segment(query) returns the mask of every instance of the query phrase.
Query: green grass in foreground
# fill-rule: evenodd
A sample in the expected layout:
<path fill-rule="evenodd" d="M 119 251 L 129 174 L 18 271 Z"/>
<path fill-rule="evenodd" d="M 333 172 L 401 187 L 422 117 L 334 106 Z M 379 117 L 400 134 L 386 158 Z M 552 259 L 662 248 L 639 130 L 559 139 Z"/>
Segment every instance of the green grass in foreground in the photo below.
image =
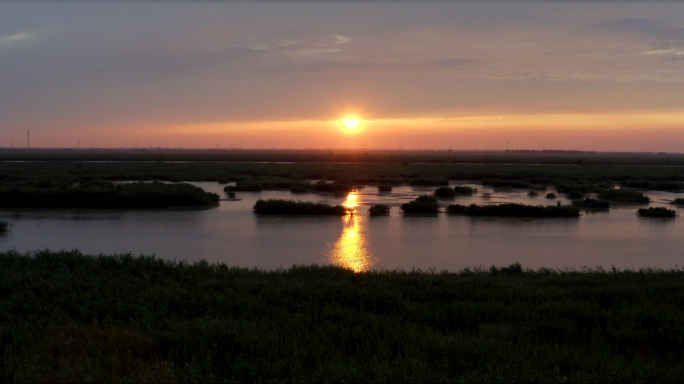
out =
<path fill-rule="evenodd" d="M 681 382 L 684 378 L 684 270 L 597 271 L 523 270 L 520 265 L 455 273 L 387 271 L 356 274 L 336 267 L 304 266 L 270 272 L 199 263 L 193 264 L 170 262 L 149 257 L 117 256 L 86 256 L 76 252 L 41 251 L 26 255 L 11 251 L 0 254 L 0 378 L 4 381 L 168 381 L 187 382 L 246 381 L 485 382 Z"/>

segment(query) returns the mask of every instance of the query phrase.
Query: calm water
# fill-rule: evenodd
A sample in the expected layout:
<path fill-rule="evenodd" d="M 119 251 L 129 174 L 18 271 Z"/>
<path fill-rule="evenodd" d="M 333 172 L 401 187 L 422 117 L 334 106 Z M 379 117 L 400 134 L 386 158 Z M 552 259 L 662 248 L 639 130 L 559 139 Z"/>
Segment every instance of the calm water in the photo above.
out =
<path fill-rule="evenodd" d="M 396 187 L 391 194 L 378 194 L 376 188 L 368 187 L 351 196 L 343 198 L 314 194 L 292 194 L 287 191 L 270 191 L 258 193 L 239 193 L 240 201 L 221 201 L 218 207 L 210 209 L 156 210 L 42 210 L 36 209 L 0 210 L 0 218 L 13 222 L 12 232 L 0 235 L 0 250 L 15 248 L 22 251 L 41 249 L 78 249 L 85 253 L 116 253 L 155 254 L 161 258 L 194 261 L 202 259 L 233 265 L 271 269 L 299 264 L 336 264 L 357 270 L 411 268 L 434 268 L 454 271 L 467 267 L 503 266 L 518 261 L 527 267 L 572 268 L 601 266 L 632 267 L 672 267 L 684 264 L 684 217 L 668 219 L 638 218 L 635 211 L 646 204 L 614 204 L 610 211 L 583 211 L 582 217 L 567 219 L 475 218 L 460 216 L 402 216 L 397 206 L 435 188 Z M 357 208 L 357 214 L 349 217 L 302 216 L 264 216 L 254 214 L 250 209 L 258 198 L 290 198 L 306 201 L 328 201 L 333 204 L 343 203 Z M 444 205 L 454 202 L 462 204 L 478 203 L 517 202 L 541 204 L 569 203 L 564 199 L 531 198 L 523 191 L 502 192 L 467 183 L 481 190 L 476 195 L 443 201 Z M 390 217 L 367 217 L 369 203 L 382 203 L 393 205 Z M 650 206 L 663 206 L 681 194 L 662 192 L 646 192 L 652 199 Z M 208 183 L 192 183 L 222 196 L 223 185 Z M 481 196 L 482 192 L 493 193 L 491 199 Z"/>

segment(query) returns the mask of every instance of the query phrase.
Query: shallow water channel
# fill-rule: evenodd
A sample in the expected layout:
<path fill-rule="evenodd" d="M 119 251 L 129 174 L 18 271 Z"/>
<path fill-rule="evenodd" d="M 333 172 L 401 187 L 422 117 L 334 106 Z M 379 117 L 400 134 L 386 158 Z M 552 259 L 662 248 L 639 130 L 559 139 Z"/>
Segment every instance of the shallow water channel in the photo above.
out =
<path fill-rule="evenodd" d="M 131 252 L 178 260 L 218 262 L 236 266 L 272 269 L 300 264 L 335 264 L 356 270 L 412 268 L 456 271 L 466 267 L 504 266 L 517 261 L 529 268 L 574 268 L 602 266 L 624 268 L 654 267 L 669 268 L 684 264 L 684 217 L 668 218 L 639 218 L 635 211 L 650 204 L 613 203 L 610 210 L 583 210 L 580 218 L 508 218 L 451 216 L 444 214 L 429 216 L 401 215 L 398 205 L 421 194 L 432 193 L 436 187 L 403 187 L 395 187 L 392 193 L 378 194 L 376 187 L 367 187 L 350 196 L 339 198 L 322 194 L 292 194 L 288 191 L 238 192 L 239 201 L 221 201 L 218 207 L 207 209 L 121 210 L 61 209 L 0 209 L 0 218 L 13 222 L 12 231 L 0 235 L 0 250 L 76 249 L 89 254 Z M 251 209 L 259 198 L 281 198 L 305 201 L 327 201 L 356 207 L 357 214 L 345 217 L 319 216 L 271 216 L 254 214 Z M 565 198 L 546 199 L 543 192 L 537 197 L 529 197 L 526 190 L 499 191 L 473 184 L 464 184 L 479 188 L 476 194 L 443 201 L 444 206 L 455 202 L 459 204 L 513 202 L 540 204 L 570 203 Z M 667 202 L 683 194 L 663 192 L 645 192 L 651 199 L 650 206 L 668 206 L 683 215 L 684 209 L 671 207 Z M 368 204 L 385 203 L 393 206 L 389 217 L 368 217 Z M 223 186 L 211 181 L 193 184 L 223 196 Z"/>

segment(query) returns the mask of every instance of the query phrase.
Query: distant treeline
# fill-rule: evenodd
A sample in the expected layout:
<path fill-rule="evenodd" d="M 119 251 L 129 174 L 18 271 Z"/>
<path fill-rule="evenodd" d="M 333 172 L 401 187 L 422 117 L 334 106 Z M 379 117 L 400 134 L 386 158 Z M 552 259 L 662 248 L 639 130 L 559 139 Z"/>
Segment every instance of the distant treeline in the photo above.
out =
<path fill-rule="evenodd" d="M 570 164 L 599 165 L 615 164 L 624 165 L 684 165 L 684 156 L 676 154 L 622 153 L 601 153 L 597 152 L 550 150 L 471 151 L 393 150 L 359 150 L 339 149 L 317 150 L 257 150 L 253 149 L 237 150 L 180 150 L 176 149 L 134 150 L 61 150 L 57 149 L 49 150 L 36 149 L 30 150 L 15 150 L 0 149 L 0 161 L 122 161 L 126 162 L 145 161 L 151 162 L 164 161 L 233 162 L 311 162 L 315 163 L 336 162 L 369 162 L 392 163 L 416 163 L 525 164 Z"/>
<path fill-rule="evenodd" d="M 573 206 L 565 205 L 538 206 L 512 203 L 506 203 L 502 204 L 488 204 L 482 205 L 472 204 L 468 206 L 456 204 L 447 206 L 447 212 L 454 214 L 463 214 L 471 216 L 507 216 L 530 217 L 576 217 L 580 216 L 579 209 Z"/>
<path fill-rule="evenodd" d="M 623 187 L 648 189 L 657 190 L 684 190 L 684 183 L 680 182 L 672 181 L 658 181 L 636 180 L 632 180 L 628 181 L 624 181 L 619 184 Z"/>
<path fill-rule="evenodd" d="M 681 382 L 684 375 L 684 326 L 684 273 L 683 269 L 655 270 L 584 269 L 580 270 L 525 269 L 519 264 L 455 272 L 387 270 L 358 273 L 330 266 L 299 266 L 271 271 L 243 268 L 220 264 L 176 262 L 127 254 L 91 256 L 74 251 L 53 252 L 48 250 L 30 253 L 0 252 L 1 335 L 2 361 L 0 379 L 4 382 L 486 382 L 557 382 L 578 383 Z"/>
<path fill-rule="evenodd" d="M 0 182 L 0 207 L 81 208 L 161 208 L 173 206 L 200 206 L 218 202 L 219 196 L 213 193 L 206 192 L 200 188 L 189 184 L 181 183 L 144 182 L 124 183 L 117 184 L 102 180 L 93 180 L 76 184 L 66 183 L 54 183 L 50 181 L 30 182 Z"/>
<path fill-rule="evenodd" d="M 208 181 L 237 182 L 237 186 L 228 189 L 247 191 L 300 188 L 304 190 L 314 190 L 322 186 L 309 185 L 311 180 L 321 180 L 336 181 L 338 186 L 347 188 L 360 185 L 413 185 L 448 186 L 448 180 L 475 180 L 499 188 L 541 189 L 554 185 L 562 194 L 575 190 L 586 193 L 610 188 L 614 182 L 684 182 L 684 167 L 674 166 L 642 166 L 590 165 L 581 166 L 480 164 L 452 164 L 338 163 L 214 163 L 210 162 L 184 163 L 125 162 L 111 163 L 40 162 L 10 163 L 0 163 L 0 182 L 23 181 L 77 182 L 97 179 L 116 180 Z"/>

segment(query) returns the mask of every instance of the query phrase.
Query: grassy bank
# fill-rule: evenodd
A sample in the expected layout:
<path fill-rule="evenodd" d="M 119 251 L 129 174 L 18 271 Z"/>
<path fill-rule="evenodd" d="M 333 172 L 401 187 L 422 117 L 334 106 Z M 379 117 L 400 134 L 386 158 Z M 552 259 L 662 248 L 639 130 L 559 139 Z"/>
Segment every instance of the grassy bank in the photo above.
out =
<path fill-rule="evenodd" d="M 684 328 L 680 325 L 684 312 L 684 270 L 601 271 L 525 271 L 518 265 L 483 271 L 449 273 L 387 271 L 357 274 L 339 268 L 310 266 L 270 272 L 233 268 L 221 265 L 173 263 L 147 257 L 115 256 L 85 256 L 75 252 L 41 252 L 29 256 L 11 252 L 0 253 L 0 345 L 3 357 L 0 361 L 0 374 L 3 381 L 60 381 L 75 380 L 108 381 L 318 381 L 332 382 L 351 381 L 487 382 L 496 381 L 579 382 L 678 382 L 684 380 Z"/>
<path fill-rule="evenodd" d="M 174 184 L 156 182 L 146 183 L 138 182 L 117 184 L 103 180 L 87 181 L 75 184 L 45 180 L 38 182 L 0 182 L 0 207 L 79 208 L 161 208 L 175 206 L 199 206 L 212 204 L 217 202 L 219 198 L 217 194 L 205 192 L 200 188 L 186 183 Z"/>

